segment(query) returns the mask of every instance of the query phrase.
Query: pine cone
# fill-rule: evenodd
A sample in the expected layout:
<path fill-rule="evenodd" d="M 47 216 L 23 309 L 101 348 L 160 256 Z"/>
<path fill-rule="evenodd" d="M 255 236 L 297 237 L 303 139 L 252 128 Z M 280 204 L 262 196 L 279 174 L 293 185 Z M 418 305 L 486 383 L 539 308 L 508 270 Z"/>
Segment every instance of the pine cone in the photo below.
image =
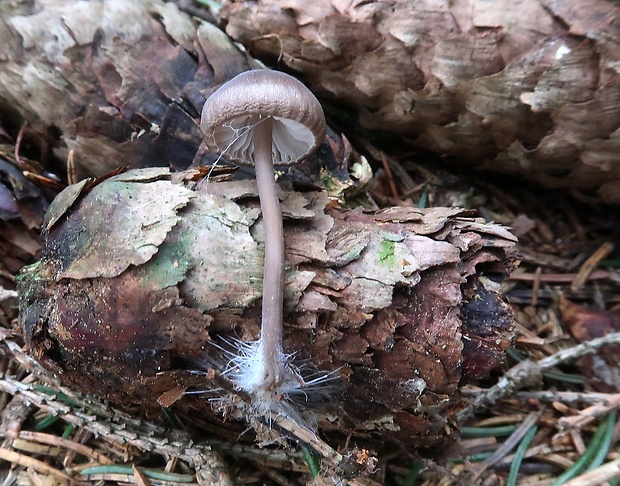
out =
<path fill-rule="evenodd" d="M 36 2 L 24 4 L 3 3 L 0 10 L 0 109 L 14 116 L 4 119 L 5 123 L 28 123 L 27 138 L 49 148 L 64 162 L 70 150 L 74 150 L 75 180 L 88 176 L 105 174 L 119 166 L 142 167 L 150 164 L 184 169 L 191 164 L 202 137 L 194 119 L 198 118 L 209 89 L 248 68 L 245 58 L 217 28 L 206 22 L 195 23 L 174 5 L 161 2 L 128 2 L 111 0 L 107 2 Z"/>
<path fill-rule="evenodd" d="M 397 0 L 367 2 L 335 1 L 310 2 L 291 0 L 237 1 L 225 0 L 221 12 L 229 35 L 244 44 L 255 57 L 283 65 L 301 74 L 317 94 L 353 107 L 364 127 L 395 132 L 418 147 L 447 156 L 456 162 L 480 168 L 519 175 L 551 187 L 566 187 L 597 191 L 603 201 L 620 204 L 620 38 L 618 27 L 620 4 L 612 0 L 577 1 L 539 0 L 510 1 L 468 0 L 462 2 Z"/>
<path fill-rule="evenodd" d="M 185 169 L 192 165 L 227 164 L 217 155 L 201 149 L 202 136 L 198 123 L 202 107 L 207 96 L 238 73 L 248 70 L 252 61 L 220 30 L 210 23 L 193 18 L 178 9 L 175 4 L 160 1 L 136 2 L 112 0 L 87 2 L 36 2 L 26 5 L 0 4 L 0 113 L 11 114 L 2 121 L 17 127 L 26 122 L 25 140 L 51 148 L 64 164 L 73 149 L 73 181 L 90 176 L 102 176 L 120 167 L 138 168 L 156 166 Z M 320 150 L 288 175 L 292 180 L 317 187 L 329 186 L 337 193 L 358 189 L 367 182 L 370 172 L 368 164 L 357 156 L 348 142 L 328 128 L 327 139 Z M 363 181 L 352 180 L 348 170 L 358 162 Z"/>
<path fill-rule="evenodd" d="M 126 406 L 133 404 L 152 409 L 158 404 L 172 405 L 171 396 L 182 397 L 174 406 L 195 408 L 207 417 L 218 403 L 223 414 L 253 422 L 237 405 L 244 399 L 222 385 L 233 351 L 258 337 L 262 270 L 262 227 L 254 181 L 195 182 L 196 172 L 170 174 L 166 169 L 148 169 L 117 175 L 95 185 L 84 182 L 67 188 L 52 204 L 44 223 L 42 260 L 24 270 L 19 279 L 21 325 L 29 350 L 47 367 L 79 388 Z M 398 207 L 375 212 L 335 209 L 324 192 L 283 192 L 287 270 L 285 290 L 285 353 L 296 353 L 302 379 L 308 381 L 307 373 L 327 372 L 332 386 L 313 408 L 313 419 L 323 431 L 345 438 L 352 430 L 357 437 L 397 443 L 408 449 L 437 445 L 453 435 L 455 413 L 463 404 L 458 392 L 461 384 L 485 376 L 501 362 L 514 332 L 514 319 L 502 299 L 498 284 L 515 265 L 514 237 L 502 227 L 469 217 L 467 211 L 454 208 L 419 209 Z M 199 398 L 185 392 L 215 390 Z M 313 399 L 312 387 L 304 393 Z"/>

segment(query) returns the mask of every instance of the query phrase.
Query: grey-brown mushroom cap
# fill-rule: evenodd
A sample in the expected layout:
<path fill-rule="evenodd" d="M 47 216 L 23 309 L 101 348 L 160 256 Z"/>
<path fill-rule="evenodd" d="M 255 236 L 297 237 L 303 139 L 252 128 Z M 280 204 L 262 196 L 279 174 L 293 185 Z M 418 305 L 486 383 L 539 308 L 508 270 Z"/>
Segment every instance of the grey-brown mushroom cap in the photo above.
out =
<path fill-rule="evenodd" d="M 274 165 L 290 165 L 299 162 L 314 152 L 325 138 L 325 117 L 321 106 L 314 94 L 296 78 L 281 72 L 263 69 L 244 72 L 224 84 L 209 97 L 203 106 L 201 124 L 206 145 L 212 151 L 220 154 L 228 160 L 244 165 L 254 165 L 253 156 L 253 138 L 252 127 L 258 122 L 271 122 L 273 138 L 272 151 Z"/>

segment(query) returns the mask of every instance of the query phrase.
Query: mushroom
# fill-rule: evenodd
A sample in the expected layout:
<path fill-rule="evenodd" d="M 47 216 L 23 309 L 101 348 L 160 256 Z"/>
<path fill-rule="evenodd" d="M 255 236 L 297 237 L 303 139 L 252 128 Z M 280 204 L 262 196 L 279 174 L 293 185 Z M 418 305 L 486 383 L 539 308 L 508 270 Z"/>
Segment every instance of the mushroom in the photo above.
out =
<path fill-rule="evenodd" d="M 233 163 L 254 166 L 265 233 L 262 314 L 260 339 L 253 345 L 244 347 L 239 358 L 233 360 L 235 375 L 232 379 L 237 386 L 261 400 L 281 392 L 278 387 L 299 376 L 290 376 L 289 359 L 282 349 L 284 258 L 283 225 L 274 166 L 288 166 L 298 163 L 313 153 L 325 138 L 325 118 L 321 105 L 308 88 L 295 78 L 282 72 L 261 69 L 244 72 L 224 84 L 207 99 L 202 110 L 201 125 L 207 147 Z"/>

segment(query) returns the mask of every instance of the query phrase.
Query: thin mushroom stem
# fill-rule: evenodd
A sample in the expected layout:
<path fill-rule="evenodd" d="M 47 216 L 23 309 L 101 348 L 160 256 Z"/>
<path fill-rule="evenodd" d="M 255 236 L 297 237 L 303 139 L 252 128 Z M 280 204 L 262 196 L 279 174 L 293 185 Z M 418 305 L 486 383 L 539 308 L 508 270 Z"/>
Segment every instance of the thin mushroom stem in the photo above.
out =
<path fill-rule="evenodd" d="M 254 126 L 255 144 L 254 154 L 256 177 L 265 233 L 265 247 L 261 334 L 259 348 L 263 369 L 263 377 L 259 377 L 258 387 L 266 391 L 274 389 L 282 383 L 285 375 L 282 346 L 283 305 L 284 255 L 283 225 L 280 204 L 278 197 L 272 155 L 272 119 L 269 117 L 260 121 Z"/>

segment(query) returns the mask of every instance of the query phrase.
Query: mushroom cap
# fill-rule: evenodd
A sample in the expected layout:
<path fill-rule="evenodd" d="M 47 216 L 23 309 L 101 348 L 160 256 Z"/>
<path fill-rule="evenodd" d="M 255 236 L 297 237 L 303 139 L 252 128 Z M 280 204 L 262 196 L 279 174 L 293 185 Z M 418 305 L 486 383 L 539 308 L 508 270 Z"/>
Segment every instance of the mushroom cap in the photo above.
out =
<path fill-rule="evenodd" d="M 254 165 L 253 152 L 253 126 L 257 123 L 272 123 L 272 159 L 274 165 L 290 165 L 299 162 L 314 152 L 325 138 L 325 118 L 321 105 L 311 91 L 297 79 L 285 73 L 264 69 L 243 72 L 221 86 L 208 98 L 203 107 L 201 121 L 201 126 L 207 147 L 212 151 L 219 153 L 228 160 L 243 165 Z"/>

